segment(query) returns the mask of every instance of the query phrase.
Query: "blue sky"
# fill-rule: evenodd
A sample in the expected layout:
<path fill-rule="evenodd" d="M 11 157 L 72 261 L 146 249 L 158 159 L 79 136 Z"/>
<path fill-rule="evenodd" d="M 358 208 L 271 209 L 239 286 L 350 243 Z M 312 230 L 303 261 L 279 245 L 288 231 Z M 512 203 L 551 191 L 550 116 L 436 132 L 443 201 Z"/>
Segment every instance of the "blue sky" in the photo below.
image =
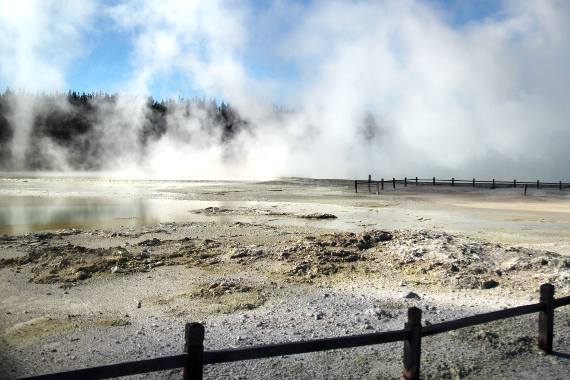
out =
<path fill-rule="evenodd" d="M 133 73 L 138 65 L 136 40 L 144 31 L 144 25 L 138 25 L 132 20 L 125 22 L 117 12 L 118 8 L 124 7 L 126 13 L 136 9 L 144 8 L 156 2 L 138 1 L 77 1 L 75 11 L 81 20 L 74 19 L 74 14 L 65 14 L 68 3 L 59 1 L 23 1 L 18 3 L 2 0 L 2 9 L 21 8 L 20 20 L 3 12 L 13 23 L 0 28 L 6 37 L 16 36 L 11 43 L 30 43 L 30 57 L 18 57 L 11 46 L 0 47 L 4 60 L 0 68 L 0 87 L 25 88 L 31 91 L 65 91 L 70 89 L 79 91 L 134 92 L 141 90 L 159 99 L 167 97 L 219 96 L 223 94 L 196 84 L 181 68 L 175 67 L 155 72 L 144 88 L 132 87 Z M 272 49 L 295 33 L 300 21 L 307 15 L 326 7 L 327 1 L 298 1 L 211 1 L 217 7 L 238 10 L 240 20 L 246 23 L 248 41 L 240 45 L 236 54 L 240 60 L 247 75 L 257 80 L 293 83 L 301 80 L 299 60 L 281 55 Z M 461 28 L 468 24 L 497 16 L 501 9 L 501 1 L 427 0 L 414 2 L 432 9 L 443 22 L 454 28 Z M 17 59 L 39 60 L 36 75 L 41 77 L 41 67 L 45 64 L 55 68 L 61 77 L 59 81 L 35 79 L 23 80 L 21 75 L 13 75 L 12 65 L 17 66 Z M 156 21 L 167 31 L 172 29 L 168 17 L 173 15 L 156 15 Z M 57 35 L 52 39 L 48 33 L 58 34 L 56 28 L 62 24 L 74 35 Z M 36 17 L 41 18 L 45 24 L 43 29 L 36 30 L 28 23 L 34 21 Z M 63 57 L 53 57 L 71 38 L 70 51 L 63 52 Z M 55 52 L 33 44 L 59 44 Z M 193 6 L 188 6 L 188 19 L 201 16 L 191 11 Z M 356 6 L 360 3 L 383 3 L 377 2 L 341 2 L 348 6 Z M 274 93 L 275 101 L 288 102 L 287 98 Z M 163 6 L 176 12 L 181 10 L 170 6 L 167 0 Z M 223 17 L 218 27 L 225 28 Z M 4 62 L 13 58 L 11 65 Z M 62 62 L 50 62 L 61 58 Z M 281 92 L 289 86 L 284 85 Z"/>
<path fill-rule="evenodd" d="M 146 96 L 151 95 L 156 99 L 201 96 L 227 101 L 260 128 L 251 144 L 281 144 L 282 162 L 297 158 L 296 170 L 282 169 L 289 174 L 323 175 L 342 176 L 380 164 L 396 173 L 417 175 L 472 176 L 568 179 L 567 168 L 570 158 L 567 148 L 570 137 L 570 2 L 555 0 L 513 0 L 491 1 L 455 0 L 379 0 L 243 1 L 235 0 L 179 1 L 132 0 L 119 1 L 91 0 L 57 1 L 41 0 L 0 0 L 0 90 L 24 88 L 29 91 L 98 91 Z M 363 145 L 358 133 L 365 111 L 374 111 L 382 137 L 375 144 Z M 294 117 L 272 127 L 264 105 L 273 103 L 298 110 Z M 325 148 L 301 156 L 295 147 L 308 136 L 313 139 L 307 149 L 315 149 L 317 140 Z M 283 130 L 293 137 L 285 143 L 285 137 L 275 132 Z M 328 149 L 339 153 L 329 160 Z M 362 159 L 352 159 L 356 151 Z"/>

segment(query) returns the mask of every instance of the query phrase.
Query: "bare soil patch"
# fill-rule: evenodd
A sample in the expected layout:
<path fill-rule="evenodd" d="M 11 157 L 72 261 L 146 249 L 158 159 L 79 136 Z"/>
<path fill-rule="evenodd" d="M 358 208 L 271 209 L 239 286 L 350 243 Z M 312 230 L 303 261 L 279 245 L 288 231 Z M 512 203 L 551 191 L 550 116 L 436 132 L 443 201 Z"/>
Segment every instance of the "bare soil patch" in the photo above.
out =
<path fill-rule="evenodd" d="M 185 322 L 200 321 L 206 326 L 206 349 L 220 349 L 402 329 L 410 305 L 422 308 L 424 325 L 535 302 L 539 285 L 549 281 L 556 286 L 556 297 L 570 295 L 570 266 L 565 217 L 549 208 L 536 209 L 472 207 L 456 199 L 467 198 L 490 205 L 484 191 L 463 194 L 458 192 L 421 193 L 422 188 L 381 194 L 354 194 L 349 182 L 293 179 L 267 182 L 185 188 L 160 183 L 145 195 L 166 193 L 201 199 L 276 202 L 276 207 L 210 207 L 196 211 L 203 215 L 228 216 L 226 222 L 177 222 L 134 227 L 53 230 L 0 236 L 0 378 L 181 353 Z M 570 374 L 570 313 L 562 307 L 555 314 L 555 356 L 541 356 L 536 349 L 536 315 L 516 318 L 426 338 L 422 343 L 422 376 L 427 379 L 530 378 L 567 378 Z M 401 378 L 401 343 L 206 367 L 206 378 L 346 378 Z M 293 202 L 335 205 L 335 223 L 343 223 L 358 207 L 366 217 L 341 230 L 321 227 L 328 221 L 326 207 L 308 211 L 294 211 Z M 546 234 L 520 228 L 542 218 Z M 182 376 L 179 370 L 148 375 L 153 378 L 173 379 Z M 540 200 L 548 204 L 567 201 L 557 196 Z M 231 221 L 232 216 L 249 216 L 253 222 Z M 278 226 L 266 217 L 278 218 Z"/>

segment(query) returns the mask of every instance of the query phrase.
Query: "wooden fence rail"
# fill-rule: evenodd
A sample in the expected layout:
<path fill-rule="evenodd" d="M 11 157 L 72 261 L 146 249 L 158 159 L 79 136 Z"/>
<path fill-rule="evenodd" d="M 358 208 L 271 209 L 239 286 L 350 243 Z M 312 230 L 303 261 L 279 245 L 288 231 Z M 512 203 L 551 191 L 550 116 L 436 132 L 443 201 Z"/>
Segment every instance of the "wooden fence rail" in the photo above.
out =
<path fill-rule="evenodd" d="M 370 175 L 368 180 L 354 180 L 355 192 L 357 193 L 360 186 L 366 186 L 369 193 L 374 189 L 377 195 L 386 185 L 395 189 L 397 184 L 406 188 L 410 184 L 417 186 L 423 185 L 440 186 L 455 186 L 488 187 L 493 189 L 498 188 L 515 188 L 519 187 L 525 189 L 525 195 L 528 188 L 534 187 L 538 189 L 543 188 L 558 188 L 559 190 L 570 189 L 570 183 L 566 183 L 561 181 L 557 182 L 523 181 L 517 181 L 516 179 L 512 181 L 484 180 L 477 180 L 474 178 L 470 180 L 448 179 L 437 179 L 434 177 L 430 179 L 409 178 L 399 179 L 394 178 L 390 179 L 372 180 Z"/>
<path fill-rule="evenodd" d="M 34 379 L 42 380 L 55 379 L 104 379 L 184 367 L 184 379 L 202 379 L 204 365 L 264 358 L 362 346 L 404 341 L 403 377 L 408 380 L 419 379 L 420 372 L 421 338 L 462 328 L 538 312 L 538 348 L 547 354 L 551 354 L 553 347 L 554 310 L 559 307 L 570 305 L 570 296 L 554 299 L 554 285 L 544 283 L 540 288 L 540 299 L 539 303 L 491 312 L 426 326 L 421 325 L 421 309 L 414 307 L 408 308 L 408 320 L 403 330 L 340 337 L 221 350 L 204 351 L 204 327 L 198 323 L 187 323 L 185 329 L 185 353 L 176 355 L 72 370 L 21 378 L 29 380 Z"/>

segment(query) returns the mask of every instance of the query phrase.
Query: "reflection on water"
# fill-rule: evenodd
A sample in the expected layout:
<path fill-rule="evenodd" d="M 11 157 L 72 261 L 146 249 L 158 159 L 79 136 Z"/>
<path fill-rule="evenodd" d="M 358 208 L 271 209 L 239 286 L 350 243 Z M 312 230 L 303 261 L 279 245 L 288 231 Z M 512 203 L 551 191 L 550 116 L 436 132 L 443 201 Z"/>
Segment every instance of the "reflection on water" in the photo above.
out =
<path fill-rule="evenodd" d="M 213 206 L 218 207 L 243 207 L 254 206 L 258 202 L 226 202 L 204 201 L 163 200 L 151 199 L 98 199 L 76 198 L 56 198 L 40 199 L 33 197 L 12 197 L 8 202 L 5 198 L 0 207 L 0 233 L 12 233 L 67 228 L 100 228 L 116 226 L 153 224 L 163 222 L 210 221 L 214 220 L 222 222 L 229 218 L 221 216 L 214 218 L 189 212 L 196 209 Z"/>
<path fill-rule="evenodd" d="M 420 227 L 417 221 L 411 219 L 405 210 L 369 208 L 324 204 L 230 201 L 205 201 L 158 199 L 63 197 L 5 196 L 0 198 L 0 234 L 69 228 L 101 228 L 117 226 L 137 226 L 168 222 L 204 222 L 209 221 L 222 222 L 260 222 L 272 225 L 290 225 L 304 227 L 314 227 L 356 232 L 372 228 L 411 228 Z M 207 207 L 237 208 L 248 207 L 294 214 L 305 213 L 331 213 L 336 215 L 339 219 L 306 219 L 293 216 L 249 215 L 210 215 L 196 214 L 189 211 L 206 208 Z"/>

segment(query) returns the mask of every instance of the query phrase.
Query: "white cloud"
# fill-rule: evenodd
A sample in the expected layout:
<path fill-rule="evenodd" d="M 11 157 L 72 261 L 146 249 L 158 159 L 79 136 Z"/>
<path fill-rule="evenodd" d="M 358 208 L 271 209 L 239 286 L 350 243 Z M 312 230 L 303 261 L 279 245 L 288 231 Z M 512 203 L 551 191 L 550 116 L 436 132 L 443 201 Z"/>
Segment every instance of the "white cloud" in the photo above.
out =
<path fill-rule="evenodd" d="M 51 91 L 58 90 L 64 90 L 67 85 L 65 73 L 72 64 L 74 59 L 84 54 L 88 48 L 84 46 L 82 38 L 84 30 L 90 28 L 97 2 L 86 0 L 80 0 L 69 2 L 24 0 L 20 1 L 0 0 L 0 83 L 17 88 L 25 88 L 32 91 L 39 90 Z"/>
<path fill-rule="evenodd" d="M 94 16 L 111 17 L 114 29 L 131 36 L 133 49 L 130 53 L 132 74 L 124 88 L 134 94 L 147 94 L 157 83 L 179 80 L 201 93 L 223 97 L 256 125 L 255 133 L 241 136 L 242 166 L 231 170 L 246 175 L 290 175 L 359 177 L 368 174 L 470 177 L 474 175 L 538 176 L 542 173 L 564 179 L 570 155 L 565 148 L 569 119 L 570 4 L 563 1 L 503 1 L 495 13 L 456 26 L 445 9 L 426 0 L 358 1 L 338 0 L 303 2 L 276 1 L 264 6 L 247 1 L 128 1 L 112 6 L 76 1 L 65 7 L 59 2 L 18 2 L 0 2 L 0 80 L 41 89 L 60 88 L 70 63 L 88 49 L 83 40 Z M 381 135 L 364 145 L 359 130 L 366 109 L 377 112 Z M 297 114 L 277 120 L 268 116 L 266 104 L 276 99 L 299 110 Z M 210 146 L 199 156 L 222 173 L 227 162 L 215 162 L 221 153 Z M 166 140 L 155 150 L 151 166 L 158 167 L 171 155 Z"/>

